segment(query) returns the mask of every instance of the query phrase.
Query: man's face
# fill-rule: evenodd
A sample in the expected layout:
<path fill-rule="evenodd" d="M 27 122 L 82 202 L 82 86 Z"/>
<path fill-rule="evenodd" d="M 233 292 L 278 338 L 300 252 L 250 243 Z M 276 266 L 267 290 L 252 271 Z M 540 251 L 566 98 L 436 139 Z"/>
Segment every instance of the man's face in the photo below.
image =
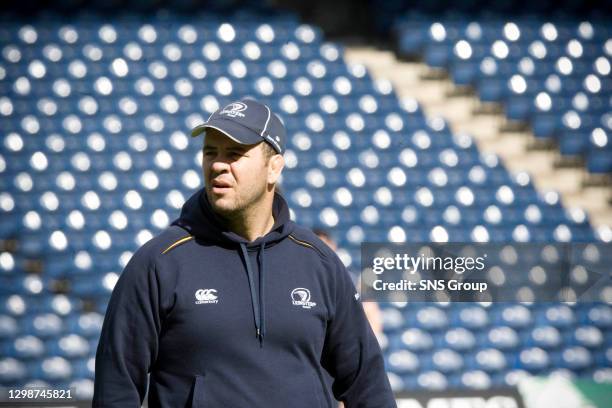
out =
<path fill-rule="evenodd" d="M 268 186 L 268 170 L 269 160 L 267 160 L 261 143 L 254 145 L 243 145 L 236 142 L 215 129 L 208 129 L 205 138 L 203 152 L 203 170 L 207 197 L 214 210 L 222 215 L 228 215 L 245 210 L 263 199 Z"/>

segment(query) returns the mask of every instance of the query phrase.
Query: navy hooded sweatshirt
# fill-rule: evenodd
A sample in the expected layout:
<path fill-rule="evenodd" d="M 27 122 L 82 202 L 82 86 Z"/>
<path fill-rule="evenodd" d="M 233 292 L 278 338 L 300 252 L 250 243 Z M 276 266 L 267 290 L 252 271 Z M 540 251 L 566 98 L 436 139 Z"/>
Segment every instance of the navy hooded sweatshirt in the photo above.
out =
<path fill-rule="evenodd" d="M 147 378 L 149 372 L 148 407 L 267 408 L 331 408 L 336 406 L 327 389 L 326 370 L 334 379 L 332 388 L 335 398 L 345 401 L 347 407 L 395 407 L 379 346 L 366 319 L 351 279 L 338 257 L 310 231 L 291 222 L 285 199 L 276 193 L 273 206 L 274 226 L 268 234 L 251 242 L 225 229 L 212 210 L 204 192 L 200 190 L 185 203 L 179 219 L 136 252 L 120 276 L 109 302 L 96 355 L 93 407 L 139 407 L 147 391 Z"/>

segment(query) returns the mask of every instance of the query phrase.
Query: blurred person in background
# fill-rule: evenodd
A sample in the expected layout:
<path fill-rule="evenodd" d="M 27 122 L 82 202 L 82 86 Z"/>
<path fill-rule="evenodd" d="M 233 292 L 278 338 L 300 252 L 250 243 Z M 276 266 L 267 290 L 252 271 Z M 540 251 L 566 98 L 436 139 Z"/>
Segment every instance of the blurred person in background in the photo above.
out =
<path fill-rule="evenodd" d="M 379 338 L 383 331 L 383 326 L 382 315 L 378 303 L 369 301 L 362 303 L 364 311 L 372 329 L 377 338 Z M 326 230 L 314 228 L 313 232 L 335 252 L 338 250 L 337 244 L 330 234 Z M 355 285 L 359 291 L 360 282 L 358 278 Z"/>
<path fill-rule="evenodd" d="M 382 335 L 383 328 L 382 315 L 378 303 L 369 301 L 362 304 L 365 313 L 368 321 L 377 339 L 380 340 L 380 336 Z M 338 248 L 336 242 L 327 230 L 316 228 L 312 230 L 319 238 L 335 252 L 336 252 Z M 359 292 L 360 279 L 358 278 L 354 284 Z M 344 408 L 344 403 L 339 402 L 338 408 Z M 328 379 L 330 385 L 333 379 Z M 334 395 L 331 391 L 330 395 Z"/>

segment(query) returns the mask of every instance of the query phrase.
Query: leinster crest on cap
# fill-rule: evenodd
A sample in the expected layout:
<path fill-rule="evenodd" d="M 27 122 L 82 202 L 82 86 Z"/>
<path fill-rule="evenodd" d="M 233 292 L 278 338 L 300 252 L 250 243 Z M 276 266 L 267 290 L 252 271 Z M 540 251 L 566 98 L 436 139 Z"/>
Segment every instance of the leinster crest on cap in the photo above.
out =
<path fill-rule="evenodd" d="M 242 112 L 246 110 L 247 109 L 247 105 L 241 102 L 233 102 L 223 108 L 223 109 L 219 114 L 228 116 L 233 118 L 236 117 L 243 117 L 245 116 Z"/>

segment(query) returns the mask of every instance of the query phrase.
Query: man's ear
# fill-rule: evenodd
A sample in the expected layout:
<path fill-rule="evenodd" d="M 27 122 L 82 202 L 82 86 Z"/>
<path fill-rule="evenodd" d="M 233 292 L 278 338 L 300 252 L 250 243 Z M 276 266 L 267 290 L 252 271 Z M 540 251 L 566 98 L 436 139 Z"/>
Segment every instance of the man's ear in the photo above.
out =
<path fill-rule="evenodd" d="M 276 184 L 279 178 L 285 163 L 283 155 L 276 154 L 269 158 L 268 169 L 268 181 L 267 179 L 268 184 Z"/>

